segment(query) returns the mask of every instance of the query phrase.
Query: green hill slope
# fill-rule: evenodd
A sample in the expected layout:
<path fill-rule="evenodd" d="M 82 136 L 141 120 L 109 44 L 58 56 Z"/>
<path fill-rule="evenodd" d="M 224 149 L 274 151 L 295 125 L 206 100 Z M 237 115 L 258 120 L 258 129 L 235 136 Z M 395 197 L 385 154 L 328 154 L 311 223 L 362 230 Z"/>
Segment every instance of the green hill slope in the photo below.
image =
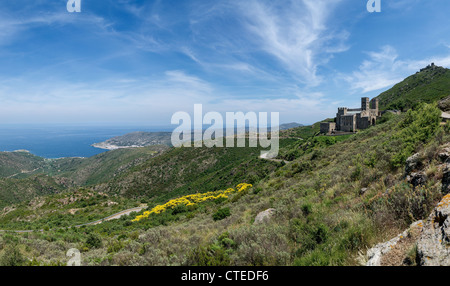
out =
<path fill-rule="evenodd" d="M 150 146 L 148 147 L 116 150 L 107 152 L 88 158 L 77 158 L 45 159 L 26 152 L 0 152 L 0 208 L 13 203 L 18 203 L 39 196 L 49 195 L 68 190 L 72 187 L 75 189 L 80 186 L 94 185 L 107 182 L 117 176 L 136 166 L 141 164 L 161 154 L 170 147 L 165 146 Z"/>
<path fill-rule="evenodd" d="M 45 172 L 47 174 L 71 179 L 75 185 L 82 186 L 89 185 L 93 185 L 106 182 L 133 167 L 141 164 L 152 158 L 156 157 L 165 152 L 170 147 L 164 146 L 150 146 L 138 148 L 121 149 L 105 152 L 89 158 L 66 158 L 50 161 Z"/>
<path fill-rule="evenodd" d="M 25 151 L 17 151 L 15 152 L 0 152 L 0 177 L 13 177 L 17 175 L 31 173 L 47 165 L 45 159 L 34 155 Z"/>
<path fill-rule="evenodd" d="M 51 195 L 63 191 L 68 188 L 65 184 L 64 180 L 56 179 L 46 175 L 37 175 L 28 178 L 22 179 L 12 179 L 4 178 L 0 179 L 0 209 L 10 204 L 17 203 L 34 198 L 40 196 Z"/>
<path fill-rule="evenodd" d="M 262 148 L 204 148 L 172 148 L 166 152 L 131 169 L 127 172 L 115 178 L 106 184 L 99 185 L 98 189 L 108 193 L 115 193 L 129 197 L 154 198 L 159 201 L 179 195 L 194 193 L 200 193 L 222 188 L 244 182 L 255 183 L 279 167 L 280 163 L 264 160 L 259 158 Z M 282 139 L 280 143 L 282 147 L 292 144 L 297 140 L 291 139 Z"/>
<path fill-rule="evenodd" d="M 403 81 L 397 84 L 392 88 L 382 93 L 377 97 L 380 101 L 380 110 L 395 109 L 405 111 L 420 102 L 429 103 L 435 102 L 449 95 L 450 95 L 450 70 L 445 68 L 433 65 L 425 68 L 415 74 L 410 76 Z"/>

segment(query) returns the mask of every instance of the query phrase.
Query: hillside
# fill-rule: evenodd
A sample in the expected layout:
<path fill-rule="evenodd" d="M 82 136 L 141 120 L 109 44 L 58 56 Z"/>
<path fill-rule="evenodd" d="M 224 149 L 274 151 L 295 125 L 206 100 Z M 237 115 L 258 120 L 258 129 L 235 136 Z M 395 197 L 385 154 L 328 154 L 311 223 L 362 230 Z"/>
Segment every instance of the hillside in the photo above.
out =
<path fill-rule="evenodd" d="M 440 181 L 442 177 L 438 155 L 444 144 L 450 140 L 449 128 L 440 126 L 439 111 L 432 106 L 424 106 L 415 111 L 392 117 L 374 127 L 330 145 L 315 145 L 310 152 L 302 153 L 287 165 L 261 160 L 259 167 L 253 160 L 257 154 L 239 159 L 245 153 L 237 148 L 222 151 L 190 148 L 175 149 L 156 157 L 120 176 L 102 193 L 112 198 L 129 197 L 128 201 L 120 204 L 133 206 L 146 199 L 150 209 L 184 195 L 233 188 L 233 181 L 248 180 L 247 174 L 266 168 L 264 176 L 254 178 L 253 187 L 225 198 L 186 207 L 177 207 L 134 223 L 132 216 L 79 230 L 69 229 L 27 234 L 10 234 L 10 236 L 22 236 L 23 255 L 36 258 L 38 264 L 62 263 L 66 252 L 59 250 L 74 247 L 83 250 L 83 264 L 91 265 L 359 265 L 358 253 L 404 229 L 412 222 L 426 217 L 441 197 Z M 69 210 L 80 206 L 68 204 L 57 216 L 49 216 L 51 208 L 60 197 L 52 195 L 44 206 L 32 214 L 26 205 L 37 205 L 31 202 L 15 208 L 21 212 L 11 211 L 0 220 L 6 227 L 25 226 L 35 228 L 42 226 L 46 220 L 53 223 L 65 221 Z M 428 178 L 426 184 L 414 190 L 412 186 L 404 183 L 404 166 L 406 157 L 419 150 L 429 158 L 424 168 Z M 263 223 L 254 223 L 258 213 L 269 209 L 275 209 L 271 219 Z M 102 204 L 110 199 L 96 195 L 98 210 L 103 210 Z M 76 223 L 76 214 L 66 221 Z M 29 220 L 30 215 L 36 215 L 40 220 Z M 290 144 L 283 144 L 283 148 L 292 148 Z M 104 188 L 103 184 L 96 187 L 97 191 Z M 179 175 L 180 181 L 170 181 Z M 415 139 L 406 136 L 413 132 Z M 97 211 L 93 218 L 102 214 Z M 191 187 L 183 189 L 184 183 Z M 105 209 L 105 214 L 114 211 Z M 23 222 L 24 216 L 30 221 Z"/>
<path fill-rule="evenodd" d="M 37 175 L 23 179 L 14 179 L 4 178 L 0 179 L 0 209 L 8 205 L 14 204 L 40 196 L 52 195 L 68 189 L 64 179 L 53 178 L 46 175 Z"/>
<path fill-rule="evenodd" d="M 142 198 L 154 198 L 158 201 L 173 197 L 179 194 L 188 194 L 194 192 L 205 192 L 222 188 L 242 182 L 255 183 L 276 169 L 279 164 L 275 162 L 259 159 L 262 148 L 208 148 L 173 148 L 161 155 L 131 169 L 107 183 L 97 186 L 98 190 L 107 193 L 121 194 L 127 197 Z M 284 139 L 279 143 L 282 147 L 293 144 L 296 140 Z"/>
<path fill-rule="evenodd" d="M 46 165 L 46 160 L 43 158 L 34 155 L 26 151 L 18 151 L 14 152 L 0 152 L 0 177 L 15 177 L 16 175 L 23 174 L 32 173 Z"/>
<path fill-rule="evenodd" d="M 123 173 L 130 169 L 164 153 L 170 147 L 161 145 L 149 146 L 140 148 L 124 149 L 120 149 L 102 153 L 89 158 L 66 158 L 49 161 L 47 168 L 42 170 L 47 174 L 62 178 L 67 178 L 71 180 L 73 184 L 78 186 L 93 185 L 106 182 Z"/>
<path fill-rule="evenodd" d="M 112 150 L 123 148 L 141 147 L 157 145 L 164 145 L 171 146 L 171 132 L 133 132 L 122 136 L 118 136 L 99 143 L 95 143 L 91 146 L 98 148 Z"/>
<path fill-rule="evenodd" d="M 450 95 L 450 70 L 433 64 L 410 76 L 390 89 L 380 94 L 378 97 L 381 110 L 392 109 L 400 110 L 404 111 L 414 106 L 419 102 L 426 103 L 430 103 L 435 102 L 449 95 Z"/>
<path fill-rule="evenodd" d="M 12 203 L 17 203 L 34 198 L 38 196 L 49 195 L 65 191 L 82 186 L 93 185 L 106 182 L 134 167 L 163 153 L 169 147 L 165 146 L 148 146 L 150 147 L 116 150 L 107 152 L 88 158 L 77 158 L 45 159 L 31 154 L 27 152 L 0 152 L 0 170 L 3 178 L 0 178 L 0 208 Z"/>
<path fill-rule="evenodd" d="M 295 122 L 291 122 L 293 123 L 289 123 L 281 124 L 279 127 L 280 130 L 286 130 L 293 129 L 295 128 L 304 126 L 305 125 L 301 124 Z"/>
<path fill-rule="evenodd" d="M 385 113 L 375 126 L 352 135 L 338 136 L 318 136 L 319 123 L 281 131 L 280 161 L 260 159 L 261 148 L 174 148 L 153 146 L 142 148 L 114 150 L 85 160 L 68 158 L 50 163 L 42 175 L 29 175 L 22 179 L 2 179 L 14 189 L 16 183 L 26 185 L 34 181 L 49 187 L 29 186 L 30 194 L 25 200 L 17 193 L 7 199 L 11 203 L 0 212 L 0 229 L 20 230 L 46 228 L 43 232 L 0 234 L 0 245 L 9 244 L 34 265 L 58 265 L 66 263 L 66 249 L 75 248 L 82 250 L 83 265 L 197 265 L 201 266 L 328 265 L 362 265 L 367 263 L 367 250 L 402 233 L 412 224 L 427 218 L 446 194 L 450 184 L 449 159 L 450 123 L 442 123 L 438 102 L 443 96 L 427 93 L 423 102 L 415 92 L 423 88 L 422 79 L 428 77 L 427 86 L 442 86 L 447 71 L 430 76 L 435 68 L 428 68 L 407 79 L 412 88 L 400 96 L 389 97 L 384 103 L 387 107 L 410 99 L 412 108 L 398 115 Z M 424 262 L 416 242 L 411 239 L 392 255 L 399 265 L 413 265 Z M 139 213 L 97 225 L 71 229 L 67 227 L 105 217 L 118 211 L 146 203 L 149 207 Z M 63 179 L 70 181 L 71 187 L 61 191 L 57 188 Z M 0 249 L 0 262 L 9 252 Z M 383 95 L 395 93 L 401 83 Z M 439 107 L 446 108 L 446 101 L 441 101 Z"/>

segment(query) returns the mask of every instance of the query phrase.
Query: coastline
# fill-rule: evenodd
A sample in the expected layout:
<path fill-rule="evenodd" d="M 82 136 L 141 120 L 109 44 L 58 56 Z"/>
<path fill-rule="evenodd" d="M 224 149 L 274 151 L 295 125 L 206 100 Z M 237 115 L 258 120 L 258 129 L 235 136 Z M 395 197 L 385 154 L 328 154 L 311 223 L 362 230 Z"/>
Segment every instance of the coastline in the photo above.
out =
<path fill-rule="evenodd" d="M 95 143 L 91 145 L 92 147 L 100 149 L 112 151 L 113 150 L 124 149 L 137 148 L 141 148 L 146 146 L 139 145 L 121 146 L 116 145 L 112 144 L 102 143 Z"/>

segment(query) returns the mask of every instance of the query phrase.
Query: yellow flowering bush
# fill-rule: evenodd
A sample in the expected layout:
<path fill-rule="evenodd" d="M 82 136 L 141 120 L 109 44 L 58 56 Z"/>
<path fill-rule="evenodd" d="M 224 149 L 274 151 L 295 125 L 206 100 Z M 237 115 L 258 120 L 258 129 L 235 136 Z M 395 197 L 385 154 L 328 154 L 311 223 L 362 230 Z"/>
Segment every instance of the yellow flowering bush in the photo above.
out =
<path fill-rule="evenodd" d="M 215 200 L 221 198 L 228 199 L 231 194 L 235 193 L 239 193 L 244 191 L 252 187 L 252 184 L 242 183 L 238 185 L 237 184 L 236 189 L 230 188 L 226 190 L 222 190 L 211 192 L 204 193 L 200 194 L 194 194 L 185 196 L 175 199 L 171 200 L 165 204 L 156 206 L 150 211 L 146 211 L 141 215 L 137 216 L 133 221 L 134 223 L 147 218 L 152 214 L 160 214 L 164 212 L 168 209 L 173 209 L 179 206 L 184 205 L 188 207 L 207 201 Z"/>

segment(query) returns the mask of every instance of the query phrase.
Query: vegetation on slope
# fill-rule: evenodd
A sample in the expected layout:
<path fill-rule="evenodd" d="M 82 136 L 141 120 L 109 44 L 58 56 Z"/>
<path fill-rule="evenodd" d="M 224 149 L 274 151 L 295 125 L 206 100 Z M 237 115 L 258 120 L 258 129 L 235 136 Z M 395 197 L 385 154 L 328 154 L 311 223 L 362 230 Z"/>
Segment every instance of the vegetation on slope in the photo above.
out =
<path fill-rule="evenodd" d="M 449 95 L 450 93 L 450 70 L 439 66 L 430 66 L 407 78 L 390 89 L 380 94 L 378 97 L 381 110 L 394 109 L 405 111 L 413 107 L 419 103 L 433 103 Z"/>
<path fill-rule="evenodd" d="M 21 202 L 27 200 L 40 196 L 50 195 L 64 191 L 66 188 L 63 181 L 44 175 L 38 175 L 24 179 L 10 179 L 6 178 L 0 179 L 0 209 L 8 205 Z"/>
<path fill-rule="evenodd" d="M 42 167 L 46 165 L 45 159 L 34 155 L 28 152 L 24 151 L 18 151 L 14 152 L 0 152 L 0 176 L 5 178 L 14 176 L 16 174 L 20 174 L 28 172 L 32 172 L 34 170 Z"/>
<path fill-rule="evenodd" d="M 94 185 L 106 182 L 134 167 L 143 163 L 161 154 L 169 148 L 166 146 L 149 146 L 147 147 L 126 149 L 122 149 L 105 152 L 89 158 L 65 158 L 52 161 L 49 164 L 49 168 L 45 172 L 48 174 L 71 179 L 75 185 L 80 186 Z"/>
<path fill-rule="evenodd" d="M 79 186 L 90 186 L 106 182 L 119 175 L 125 172 L 129 169 L 159 155 L 169 148 L 165 146 L 151 146 L 149 147 L 117 150 L 103 153 L 89 158 L 77 158 L 45 159 L 31 154 L 27 152 L 0 152 L 0 208 L 9 204 L 18 203 L 38 196 L 49 195 L 62 192 L 69 192 L 72 187 L 75 191 Z"/>
<path fill-rule="evenodd" d="M 242 148 L 173 148 L 161 155 L 129 170 L 122 175 L 118 176 L 106 184 L 96 187 L 106 193 L 119 194 L 130 198 L 147 200 L 152 199 L 156 202 L 161 202 L 179 196 L 195 193 L 202 193 L 227 188 L 243 182 L 254 183 L 265 177 L 271 172 L 280 167 L 280 163 L 259 159 L 262 148 L 252 148 L 248 147 Z M 294 143 L 294 139 L 281 139 L 280 143 L 281 147 L 288 146 Z"/>
<path fill-rule="evenodd" d="M 51 196 L 39 197 L 13 205 L 3 209 L 0 213 L 0 229 L 5 230 L 40 230 L 59 229 L 93 222 L 124 210 L 139 206 L 140 203 L 128 200 L 122 197 L 114 196 L 109 196 L 106 194 L 93 192 L 92 190 L 83 189 L 79 189 L 73 192 L 68 192 Z"/>
<path fill-rule="evenodd" d="M 435 166 L 439 146 L 450 140 L 448 126 L 440 126 L 435 106 L 423 105 L 406 114 L 388 117 L 385 122 L 332 145 L 316 145 L 313 152 L 304 152 L 291 163 L 284 166 L 278 165 L 272 172 L 256 181 L 252 189 L 224 200 L 211 201 L 196 208 L 175 208 L 136 223 L 131 222 L 135 216 L 104 223 L 96 226 L 39 233 L 2 235 L 0 239 L 0 245 L 16 244 L 22 254 L 29 258 L 35 257 L 36 264 L 59 263 L 66 260 L 64 250 L 74 247 L 82 250 L 83 263 L 87 265 L 338 265 L 357 264 L 358 253 L 402 229 L 412 221 L 424 217 L 441 195 L 438 188 L 439 172 Z M 404 182 L 402 166 L 395 166 L 398 159 L 420 150 L 427 155 L 429 181 L 425 186 L 414 188 Z M 276 214 L 269 223 L 253 224 L 255 215 L 269 208 L 276 208 Z M 192 158 L 189 149 L 184 150 L 179 149 L 178 160 Z M 220 162 L 235 159 L 228 152 L 228 156 L 216 154 Z M 168 199 L 178 198 L 183 192 L 166 192 Z M 404 147 L 410 144 L 415 147 L 406 152 Z M 159 156 L 146 163 L 151 166 L 150 162 L 164 157 Z M 173 156 L 164 159 L 174 161 L 177 157 Z M 201 181 L 199 176 L 189 182 Z M 205 154 L 200 155 L 201 160 L 208 158 Z M 236 178 L 243 178 L 235 171 Z M 413 129 L 414 138 L 409 138 Z M 361 188 L 368 189 L 362 194 Z M 6 255 L 6 248 L 1 252 Z"/>

